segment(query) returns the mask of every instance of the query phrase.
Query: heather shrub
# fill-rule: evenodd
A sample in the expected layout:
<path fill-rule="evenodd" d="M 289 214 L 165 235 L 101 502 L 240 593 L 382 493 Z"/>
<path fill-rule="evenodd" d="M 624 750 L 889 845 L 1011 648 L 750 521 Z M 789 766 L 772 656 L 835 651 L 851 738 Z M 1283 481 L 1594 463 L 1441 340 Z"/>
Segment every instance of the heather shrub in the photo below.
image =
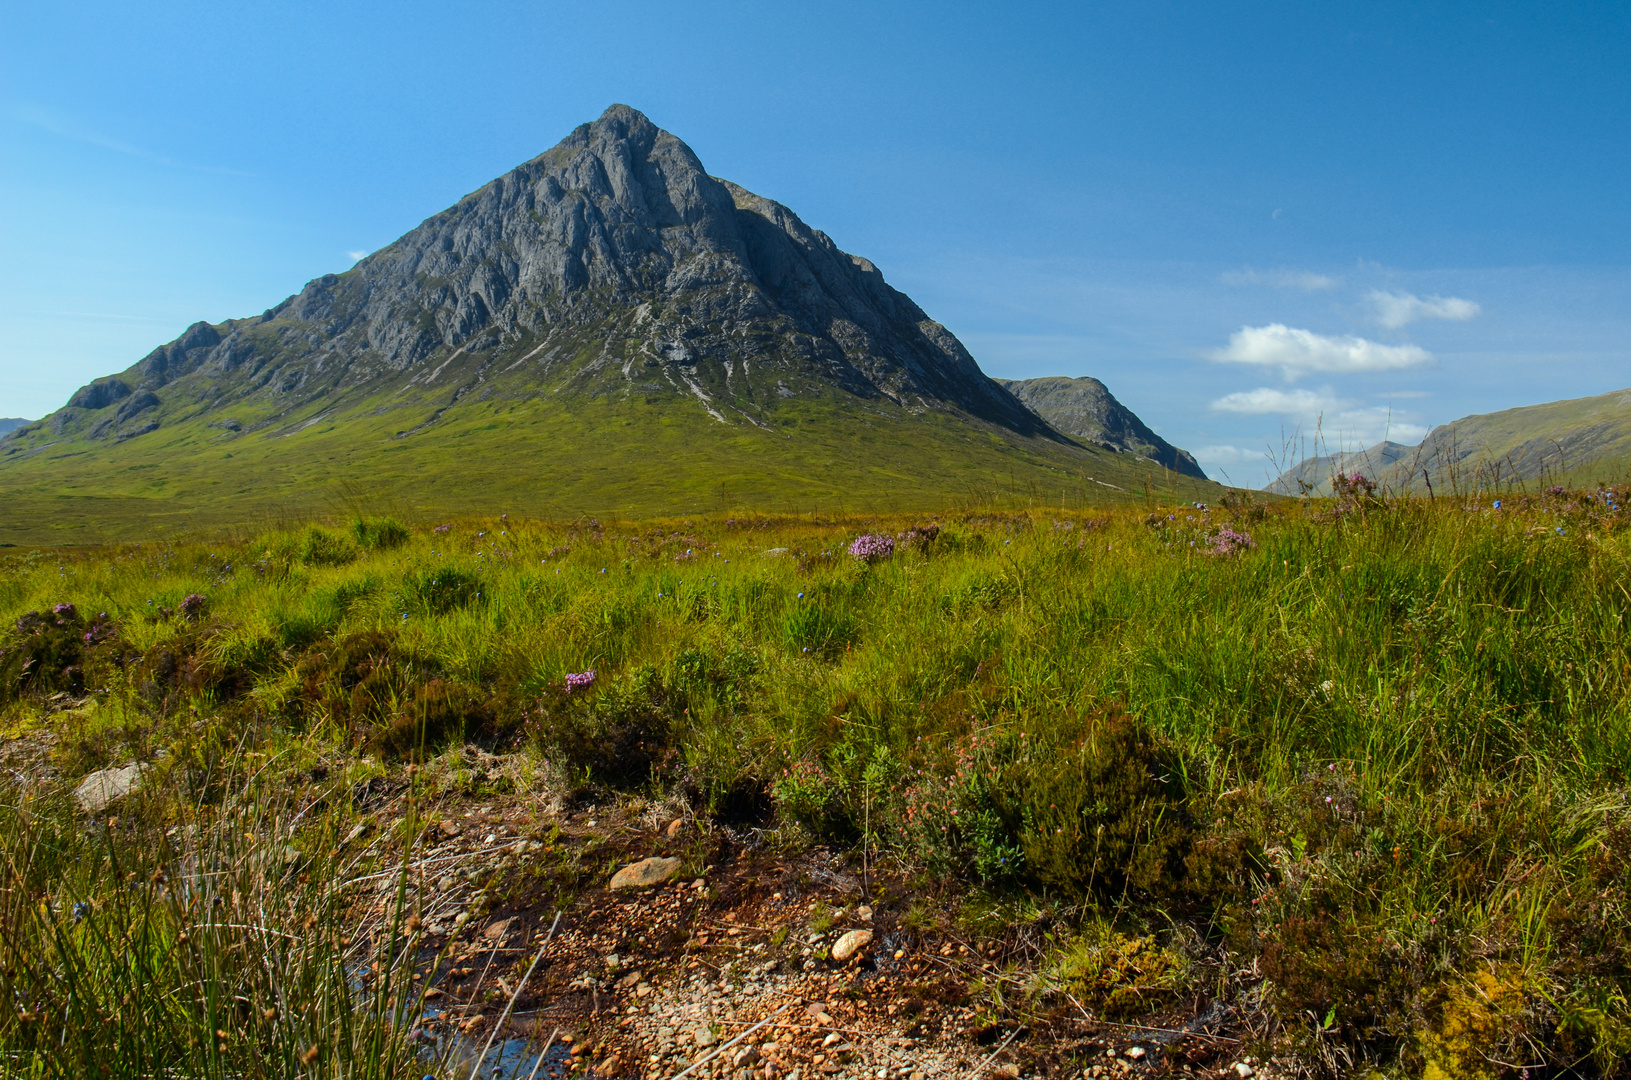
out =
<path fill-rule="evenodd" d="M 83 693 L 86 685 L 84 667 L 89 650 L 114 636 L 115 626 L 102 614 L 87 622 L 72 603 L 60 603 L 45 611 L 30 611 L 19 618 L 0 642 L 0 703 L 30 694 L 42 695 L 63 691 L 77 695 Z"/>
<path fill-rule="evenodd" d="M 401 643 L 393 632 L 365 631 L 346 635 L 308 650 L 294 665 L 293 674 L 300 692 L 285 705 L 292 719 L 303 720 L 315 714 L 331 720 L 344 730 L 365 738 L 374 727 L 393 722 L 409 709 L 419 686 L 435 673 L 435 664 Z"/>
<path fill-rule="evenodd" d="M 1021 820 L 1020 839 L 1029 876 L 1041 884 L 1071 896 L 1140 894 L 1150 896 L 1171 893 L 1179 884 L 1194 831 L 1187 806 L 1184 769 L 1175 749 L 1154 737 L 1142 724 L 1122 711 L 1111 709 L 1062 725 L 1054 736 L 1074 728 L 1078 733 L 1072 743 L 1030 746 L 1030 753 L 1011 768 L 1001 794 L 1007 817 Z"/>
<path fill-rule="evenodd" d="M 601 784 L 625 788 L 641 786 L 676 759 L 671 737 L 675 724 L 676 696 L 663 679 L 659 668 L 641 664 L 631 671 L 567 695 L 563 686 L 542 698 L 525 728 L 552 766 L 575 782 Z"/>

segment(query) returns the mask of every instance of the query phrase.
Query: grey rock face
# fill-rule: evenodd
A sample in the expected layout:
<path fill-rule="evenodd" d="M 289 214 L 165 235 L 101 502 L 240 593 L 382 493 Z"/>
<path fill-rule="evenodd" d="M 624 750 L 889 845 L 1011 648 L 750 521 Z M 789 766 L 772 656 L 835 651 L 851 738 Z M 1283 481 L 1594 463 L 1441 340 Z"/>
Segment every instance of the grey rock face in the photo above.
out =
<path fill-rule="evenodd" d="M 784 206 L 709 175 L 689 147 L 630 107 L 615 105 L 553 148 L 474 192 L 346 272 L 322 277 L 258 317 L 215 326 L 201 322 L 142 360 L 121 380 L 99 380 L 74 395 L 79 408 L 97 409 L 121 399 L 117 424 L 163 401 L 204 411 L 244 402 L 274 416 L 317 401 L 339 405 L 385 389 L 407 403 L 439 396 L 437 409 L 404 435 L 433 423 L 467 391 L 521 398 L 542 392 L 692 398 L 717 421 L 766 425 L 773 409 L 788 398 L 839 393 L 918 411 L 954 410 L 1024 433 L 1057 437 L 1046 424 L 985 375 L 956 338 L 890 285 L 869 261 L 846 253 Z"/>
<path fill-rule="evenodd" d="M 69 400 L 68 406 L 90 410 L 100 410 L 131 395 L 131 388 L 122 380 L 115 378 L 102 378 L 94 381 L 79 389 Z"/>
<path fill-rule="evenodd" d="M 158 406 L 160 402 L 157 395 L 147 390 L 142 390 L 129 397 L 119 406 L 114 415 L 115 423 L 122 423 L 147 410 Z"/>
<path fill-rule="evenodd" d="M 1099 380 L 1091 378 L 1044 377 L 1027 380 L 995 380 L 1055 429 L 1068 435 L 1150 459 L 1181 474 L 1204 479 L 1205 475 L 1191 454 L 1168 443 L 1150 429 L 1130 410 L 1116 399 Z"/>

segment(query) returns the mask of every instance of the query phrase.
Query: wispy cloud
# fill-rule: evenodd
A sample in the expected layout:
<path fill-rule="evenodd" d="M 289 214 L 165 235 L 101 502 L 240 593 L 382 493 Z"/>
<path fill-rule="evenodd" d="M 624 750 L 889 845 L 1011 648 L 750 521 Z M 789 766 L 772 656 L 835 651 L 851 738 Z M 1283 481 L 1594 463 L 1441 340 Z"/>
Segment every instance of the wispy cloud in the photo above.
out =
<path fill-rule="evenodd" d="M 1329 388 L 1320 391 L 1260 388 L 1252 390 L 1233 393 L 1212 402 L 1211 407 L 1217 411 L 1258 415 L 1274 414 L 1291 415 L 1315 415 L 1323 411 L 1333 410 L 1344 404 Z"/>
<path fill-rule="evenodd" d="M 354 262 L 359 261 L 367 256 L 370 252 L 363 250 L 354 250 L 346 253 L 349 258 Z"/>
<path fill-rule="evenodd" d="M 127 156 L 172 168 L 239 176 L 251 175 L 242 171 L 218 166 L 198 165 L 177 160 L 125 141 L 109 137 L 88 127 L 69 116 L 52 110 L 26 105 L 13 105 L 9 111 L 14 120 L 69 140 L 97 147 Z"/>
<path fill-rule="evenodd" d="M 1375 308 L 1378 322 L 1386 328 L 1396 329 L 1422 319 L 1434 319 L 1462 321 L 1474 318 L 1482 312 L 1479 303 L 1460 298 L 1436 296 L 1421 297 L 1408 293 L 1373 290 L 1368 297 Z"/>
<path fill-rule="evenodd" d="M 1227 347 L 1209 354 L 1214 361 L 1278 368 L 1289 382 L 1311 372 L 1351 374 L 1405 369 L 1425 366 L 1433 362 L 1431 354 L 1416 345 L 1386 345 L 1355 336 L 1330 337 L 1276 323 L 1260 327 L 1245 327 L 1233 334 Z"/>
<path fill-rule="evenodd" d="M 1253 415 L 1279 415 L 1293 422 L 1309 437 L 1318 428 L 1321 438 L 1333 448 L 1351 449 L 1370 445 L 1385 439 L 1409 443 L 1424 437 L 1429 429 L 1416 422 L 1414 417 L 1397 412 L 1386 406 L 1362 407 L 1357 403 L 1342 398 L 1329 388 L 1318 390 L 1288 390 L 1266 387 L 1231 394 L 1213 401 L 1210 406 L 1216 411 Z"/>
<path fill-rule="evenodd" d="M 1319 291 L 1328 291 L 1339 287 L 1342 283 L 1340 279 L 1312 272 L 1291 270 L 1257 271 L 1247 266 L 1238 270 L 1226 272 L 1219 277 L 1223 284 L 1234 286 L 1267 286 L 1312 292 Z"/>

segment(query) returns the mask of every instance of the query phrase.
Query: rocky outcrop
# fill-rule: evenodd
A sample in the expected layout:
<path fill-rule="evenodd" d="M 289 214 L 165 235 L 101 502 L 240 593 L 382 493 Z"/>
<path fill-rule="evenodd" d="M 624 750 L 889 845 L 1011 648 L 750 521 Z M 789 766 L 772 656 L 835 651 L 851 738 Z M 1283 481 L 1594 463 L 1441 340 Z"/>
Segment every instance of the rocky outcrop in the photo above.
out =
<path fill-rule="evenodd" d="M 1020 401 L 1058 431 L 1076 438 L 1152 460 L 1177 473 L 1203 479 L 1205 475 L 1191 454 L 1166 442 L 1113 396 L 1101 381 L 1093 378 L 1044 377 L 1026 380 L 995 380 Z"/>
<path fill-rule="evenodd" d="M 90 410 L 100 410 L 129 396 L 132 392 L 130 386 L 120 379 L 111 377 L 96 380 L 79 389 L 69 400 L 68 407 Z"/>

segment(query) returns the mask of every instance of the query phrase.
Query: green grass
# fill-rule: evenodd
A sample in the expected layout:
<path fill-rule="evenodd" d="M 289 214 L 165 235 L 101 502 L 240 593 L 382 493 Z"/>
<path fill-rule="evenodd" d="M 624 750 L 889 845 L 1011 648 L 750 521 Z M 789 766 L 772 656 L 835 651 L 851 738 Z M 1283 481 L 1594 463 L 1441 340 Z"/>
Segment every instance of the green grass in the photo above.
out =
<path fill-rule="evenodd" d="M 1494 1075 L 1484 1057 L 1624 1071 L 1631 1048 L 1631 591 L 1631 545 L 1623 511 L 1585 495 L 1477 504 L 1368 500 L 1203 512 L 1190 508 L 943 515 L 938 535 L 868 565 L 845 553 L 856 536 L 930 524 L 927 516 L 705 518 L 594 526 L 480 518 L 371 550 L 354 542 L 342 561 L 298 529 L 229 542 L 21 552 L 5 558 L 0 610 L 7 622 L 70 601 L 78 621 L 12 633 L 1 661 L 14 731 L 50 723 L 65 779 L 126 759 L 226 761 L 226 749 L 374 758 L 390 769 L 466 738 L 534 758 L 566 788 L 689 790 L 702 811 L 727 815 L 767 792 L 785 833 L 900 860 L 925 888 L 1042 900 L 1081 926 L 1035 994 L 1075 990 L 1126 1014 L 1138 1001 L 1113 983 L 1143 948 L 1159 959 L 1152 1001 L 1213 996 L 1255 1015 L 1256 1039 L 1315 1068 Z M 52 635 L 105 637 L 59 668 L 20 679 L 20 656 Z M 98 888 L 57 863 L 31 887 L 66 898 Z M 43 720 L 40 705 L 78 678 L 91 701 Z M 1226 521 L 1256 542 L 1233 555 L 1210 554 Z M 40 923 L 64 933 L 71 906 L 58 901 Z M 18 1023 L 0 1015 L 0 1045 L 17 1046 Z M 566 675 L 593 670 L 593 686 L 567 693 Z M 197 622 L 179 614 L 193 592 L 206 600 Z"/>
<path fill-rule="evenodd" d="M 509 369 L 511 357 L 526 358 L 536 342 L 527 336 L 496 351 L 424 361 L 441 375 L 434 390 L 385 377 L 359 387 L 317 387 L 285 395 L 254 386 L 245 373 L 189 375 L 163 388 L 162 403 L 125 427 L 156 418 L 159 429 L 123 440 L 90 434 L 118 410 L 62 410 L 0 446 L 0 544 L 89 543 L 182 536 L 382 507 L 410 521 L 499 511 L 562 520 L 583 516 L 631 518 L 730 513 L 744 507 L 779 513 L 915 511 L 983 506 L 1080 506 L 1143 500 L 1150 491 L 1175 499 L 1212 501 L 1221 488 L 1112 450 L 1024 436 L 951 412 L 902 408 L 885 400 L 866 400 L 814 383 L 787 401 L 761 388 L 762 403 L 710 386 L 729 423 L 712 419 L 697 400 L 666 388 L 649 392 L 593 383 L 580 373 L 539 374 Z M 453 386 L 479 384 L 482 390 L 449 404 Z M 599 351 L 603 343 L 591 336 L 562 342 Z M 253 328 L 253 336 L 271 336 L 270 324 Z"/>

